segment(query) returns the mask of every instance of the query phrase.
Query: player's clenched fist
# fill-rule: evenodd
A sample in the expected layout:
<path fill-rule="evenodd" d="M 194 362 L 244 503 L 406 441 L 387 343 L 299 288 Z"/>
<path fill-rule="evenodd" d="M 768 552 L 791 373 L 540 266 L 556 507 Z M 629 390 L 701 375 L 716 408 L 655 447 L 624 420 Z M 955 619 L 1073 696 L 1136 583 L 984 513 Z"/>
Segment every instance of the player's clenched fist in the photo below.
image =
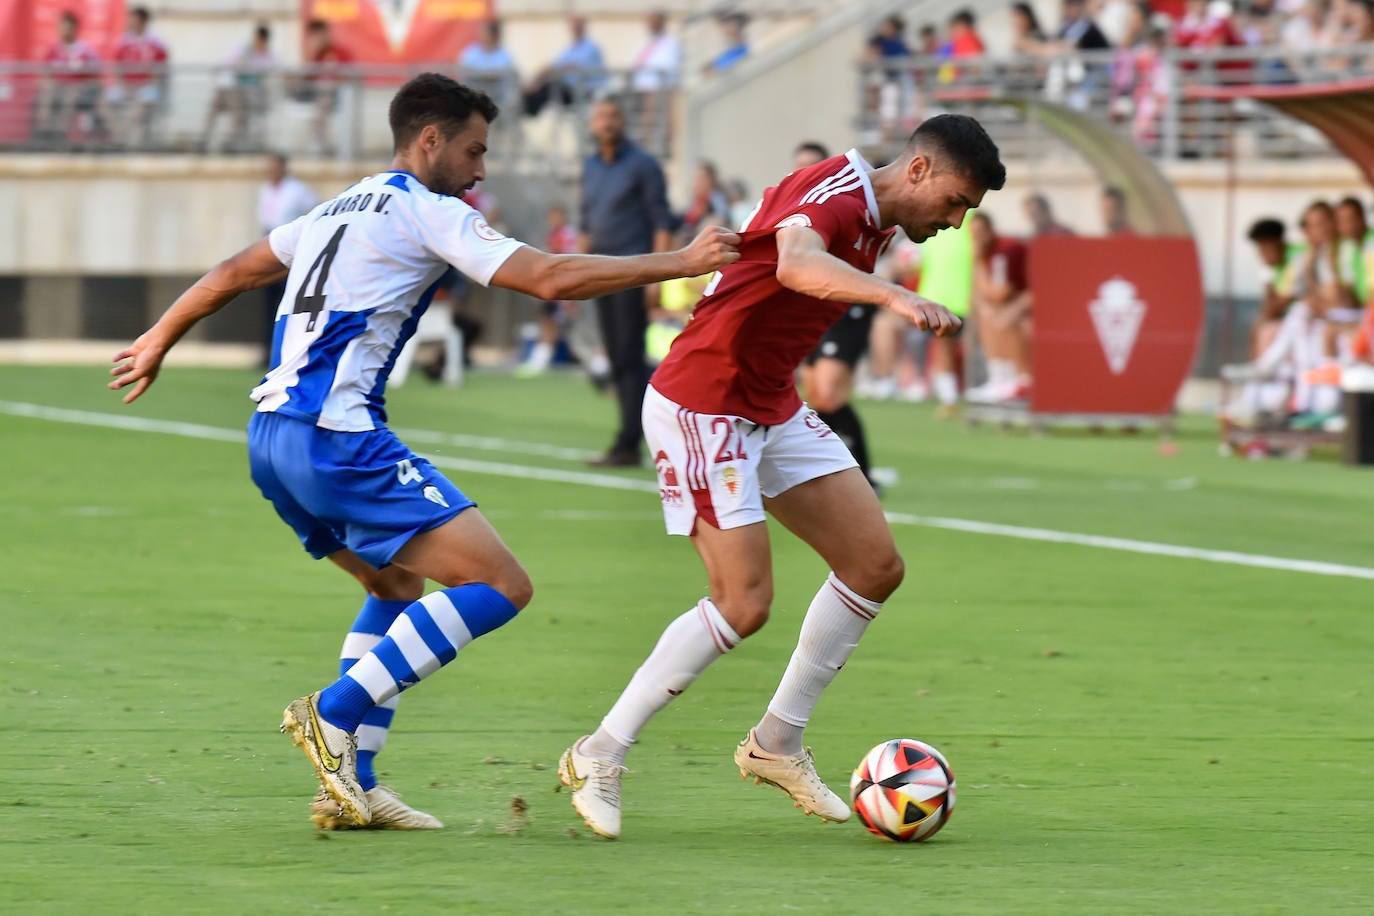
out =
<path fill-rule="evenodd" d="M 919 296 L 909 295 L 903 298 L 894 310 L 905 316 L 920 330 L 926 330 L 940 337 L 954 336 L 962 329 L 962 320 L 944 307 Z"/>
<path fill-rule="evenodd" d="M 684 258 L 688 269 L 684 273 L 688 276 L 701 276 L 712 272 L 739 259 L 738 247 L 741 241 L 740 235 L 732 230 L 717 226 L 711 226 L 703 229 L 683 251 Z"/>

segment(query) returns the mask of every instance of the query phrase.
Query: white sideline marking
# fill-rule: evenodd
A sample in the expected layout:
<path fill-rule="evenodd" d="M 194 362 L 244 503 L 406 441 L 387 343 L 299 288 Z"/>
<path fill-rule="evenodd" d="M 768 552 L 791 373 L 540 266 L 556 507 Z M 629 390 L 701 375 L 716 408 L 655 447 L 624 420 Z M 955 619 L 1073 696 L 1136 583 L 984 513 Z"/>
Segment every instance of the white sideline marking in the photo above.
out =
<path fill-rule="evenodd" d="M 1374 580 L 1374 568 L 1218 550 L 952 518 L 922 516 L 903 513 L 885 513 L 890 523 L 1028 540 L 1066 544 L 1256 568 L 1330 576 Z M 0 400 L 0 413 L 55 422 L 169 434 L 182 437 L 241 443 L 246 441 L 246 432 L 200 424 L 86 411 Z M 437 466 L 495 476 L 578 484 L 611 489 L 657 492 L 655 481 L 623 476 L 533 467 L 439 456 L 425 456 Z M 444 434 L 430 433 L 444 441 L 455 441 Z"/>

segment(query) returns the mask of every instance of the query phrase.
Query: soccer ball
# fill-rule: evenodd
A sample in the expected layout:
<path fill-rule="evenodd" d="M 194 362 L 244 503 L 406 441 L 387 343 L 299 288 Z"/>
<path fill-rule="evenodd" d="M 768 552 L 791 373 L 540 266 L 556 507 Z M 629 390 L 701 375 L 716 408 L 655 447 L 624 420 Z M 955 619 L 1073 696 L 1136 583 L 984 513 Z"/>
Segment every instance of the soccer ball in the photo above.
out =
<path fill-rule="evenodd" d="M 875 747 L 865 755 L 851 777 L 851 803 L 858 820 L 874 835 L 896 842 L 910 842 L 928 839 L 940 830 L 949 818 L 955 804 L 956 792 L 955 778 L 944 757 L 933 747 L 915 739 L 892 739 Z"/>

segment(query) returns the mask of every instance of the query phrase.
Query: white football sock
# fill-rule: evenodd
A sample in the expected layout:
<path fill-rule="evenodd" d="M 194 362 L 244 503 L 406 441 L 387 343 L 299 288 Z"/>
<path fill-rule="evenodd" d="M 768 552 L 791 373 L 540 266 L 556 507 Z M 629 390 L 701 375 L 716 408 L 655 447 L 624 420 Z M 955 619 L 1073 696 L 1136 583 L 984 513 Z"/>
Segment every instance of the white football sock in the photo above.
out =
<path fill-rule="evenodd" d="M 550 366 L 554 352 L 554 345 L 542 341 L 534 343 L 524 363 L 528 369 L 542 371 Z"/>
<path fill-rule="evenodd" d="M 955 404 L 958 400 L 958 380 L 953 372 L 936 372 L 932 378 L 932 387 L 938 401 L 942 404 Z"/>
<path fill-rule="evenodd" d="M 756 738 L 764 749 L 775 753 L 792 754 L 802 750 L 802 734 L 820 696 L 849 658 L 869 624 L 882 608 L 882 604 L 859 596 L 840 581 L 832 572 L 811 603 L 804 619 L 798 644 L 765 716 L 756 729 Z"/>
<path fill-rule="evenodd" d="M 580 747 L 580 753 L 622 764 L 626 753 L 650 718 L 682 692 L 714 661 L 739 643 L 741 639 L 709 598 L 704 598 L 698 605 L 670 623 L 651 653 L 635 674 L 596 732 Z"/>

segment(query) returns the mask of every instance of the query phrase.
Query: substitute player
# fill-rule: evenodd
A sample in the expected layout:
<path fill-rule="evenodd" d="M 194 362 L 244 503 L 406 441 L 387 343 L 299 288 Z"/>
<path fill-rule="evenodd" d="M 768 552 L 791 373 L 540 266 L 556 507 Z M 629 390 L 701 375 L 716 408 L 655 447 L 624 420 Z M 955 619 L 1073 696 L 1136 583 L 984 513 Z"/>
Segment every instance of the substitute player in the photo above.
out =
<path fill-rule="evenodd" d="M 860 470 L 877 490 L 877 485 L 870 476 L 870 461 L 865 432 L 859 416 L 851 402 L 855 367 L 867 350 L 876 307 L 868 304 L 852 304 L 838 321 L 828 329 L 802 367 L 801 384 L 804 400 L 815 410 L 822 421 L 839 436 L 854 457 Z M 816 142 L 803 142 L 794 152 L 793 171 L 809 167 L 829 157 L 828 149 Z"/>
<path fill-rule="evenodd" d="M 364 826 L 409 829 L 441 827 L 437 819 L 408 807 L 374 776 L 371 757 L 383 746 L 398 693 L 438 670 L 470 641 L 507 623 L 532 597 L 528 575 L 469 497 L 387 430 L 383 394 L 388 375 L 450 263 L 478 283 L 498 285 L 546 300 L 587 298 L 647 283 L 706 273 L 737 260 L 738 235 L 718 227 L 704 231 L 684 250 L 625 258 L 546 254 L 495 231 L 460 197 L 485 175 L 488 130 L 498 111 L 487 95 L 430 72 L 405 83 L 389 106 L 395 153 L 391 169 L 363 180 L 214 268 L 177 300 L 157 324 L 116 357 L 114 390 L 132 386 L 125 403 L 142 395 L 157 375 L 165 354 L 193 325 L 244 291 L 286 278 L 286 292 L 277 313 L 270 371 L 250 396 L 259 405 L 248 427 L 251 477 L 315 558 L 327 557 L 361 583 L 369 595 L 344 644 L 341 677 L 329 687 L 290 703 L 282 727 L 309 756 L 324 787 L 311 809 L 321 827 Z M 437 581 L 443 589 L 423 596 L 425 579 Z"/>
<path fill-rule="evenodd" d="M 944 307 L 871 275 L 875 261 L 898 227 L 916 242 L 963 222 L 966 213 L 1006 180 L 995 144 L 972 117 L 944 115 L 923 122 L 893 163 L 873 171 L 856 150 L 791 174 L 770 190 L 742 231 L 741 260 L 717 273 L 689 323 L 653 376 L 645 401 L 644 424 L 659 477 L 661 499 L 669 534 L 691 535 L 708 573 L 711 593 L 671 623 L 594 734 L 578 739 L 559 759 L 560 780 L 572 788 L 572 805 L 597 834 L 616 838 L 621 828 L 620 779 L 628 750 L 652 715 L 685 690 L 707 666 L 765 624 L 774 593 L 765 510 L 818 552 L 832 570 L 807 610 L 796 650 L 762 720 L 740 743 L 734 757 L 742 775 L 777 785 L 808 813 L 839 822 L 849 817 L 849 806 L 821 781 L 801 738 L 814 706 L 903 577 L 904 567 L 876 496 L 843 443 L 801 400 L 792 381 L 796 367 L 852 302 L 875 303 L 942 337 L 957 333 L 961 322 Z"/>

